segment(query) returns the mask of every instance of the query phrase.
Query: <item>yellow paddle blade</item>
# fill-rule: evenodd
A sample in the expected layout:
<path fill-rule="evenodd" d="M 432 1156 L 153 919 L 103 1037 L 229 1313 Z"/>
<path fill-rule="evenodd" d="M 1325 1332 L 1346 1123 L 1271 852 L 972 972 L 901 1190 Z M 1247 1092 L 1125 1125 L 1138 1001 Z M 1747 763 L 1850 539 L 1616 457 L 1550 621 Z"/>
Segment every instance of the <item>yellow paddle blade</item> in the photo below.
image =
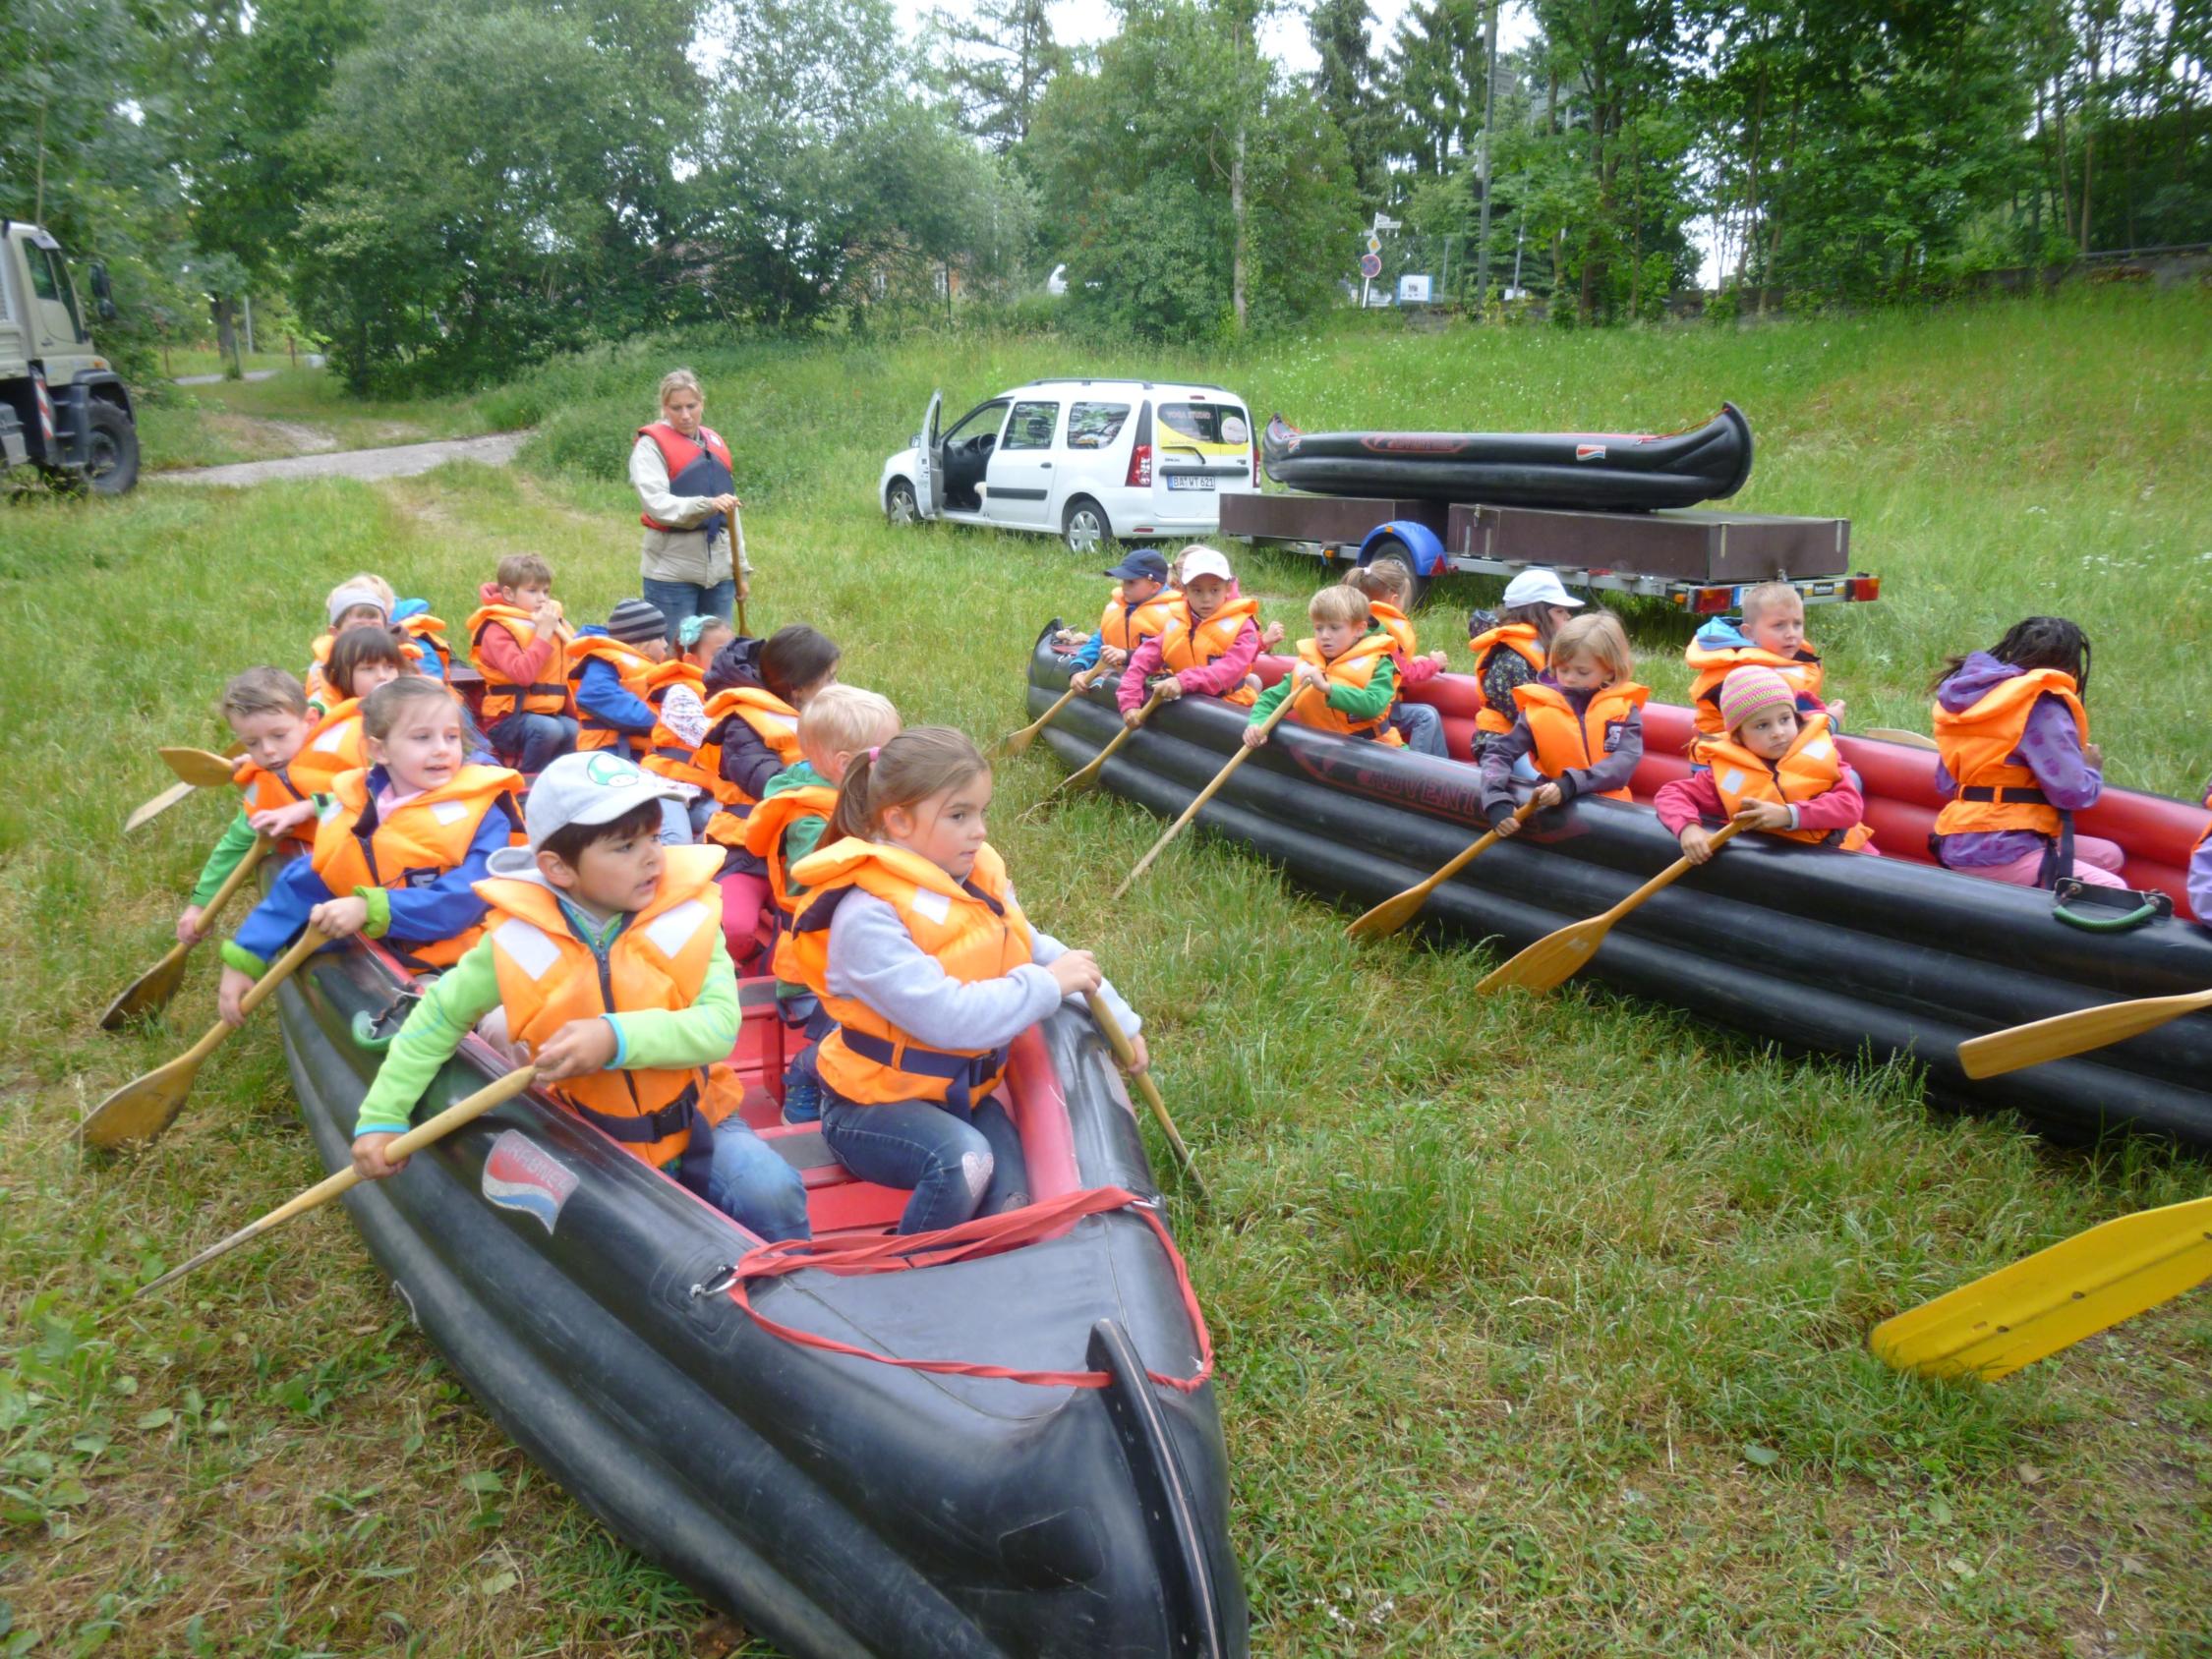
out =
<path fill-rule="evenodd" d="M 2125 1041 L 2183 1015 L 2212 1006 L 2212 991 L 2137 1000 L 2075 1011 L 1969 1039 L 1958 1046 L 1960 1063 L 1969 1077 L 1983 1078 L 2072 1056 Z"/>
<path fill-rule="evenodd" d="M 1864 734 L 1868 738 L 1930 751 L 1936 750 L 1939 746 L 1932 737 L 1906 729 L 1898 728 L 1875 727 L 1867 730 Z"/>
<path fill-rule="evenodd" d="M 1572 977 L 1589 961 L 1609 931 L 1610 918 L 1601 917 L 1569 926 L 1536 942 L 1478 983 L 1478 993 L 1487 994 L 1516 987 L 1538 994 L 1548 992 Z"/>
<path fill-rule="evenodd" d="M 215 1044 L 204 1039 L 193 1049 L 108 1095 L 80 1125 L 78 1133 L 81 1144 L 97 1151 L 111 1151 L 127 1143 L 152 1141 L 165 1131 L 180 1114 L 204 1056 Z M 228 1027 L 217 1025 L 209 1036 L 228 1031 Z"/>
<path fill-rule="evenodd" d="M 170 1002 L 187 970 L 191 946 L 181 942 L 116 997 L 102 1016 L 98 1024 L 102 1030 L 117 1030 L 135 1019 L 157 1013 Z"/>
<path fill-rule="evenodd" d="M 126 821 L 124 827 L 126 831 L 134 830 L 190 796 L 194 791 L 194 785 L 179 781 L 141 804 Z"/>
<path fill-rule="evenodd" d="M 1417 916 L 1432 887 L 1426 884 L 1421 887 L 1403 891 L 1363 914 L 1347 927 L 1346 937 L 1350 939 L 1373 939 L 1387 937 L 1403 928 Z"/>
<path fill-rule="evenodd" d="M 161 759 L 182 781 L 195 787 L 221 787 L 233 783 L 236 763 L 204 750 L 186 747 L 165 748 L 158 750 Z"/>
<path fill-rule="evenodd" d="M 2063 1241 L 1879 1325 L 1870 1336 L 1870 1347 L 1887 1365 L 1932 1377 L 1975 1376 L 1991 1382 L 2212 1279 L 2212 1196 L 2116 1219 Z"/>

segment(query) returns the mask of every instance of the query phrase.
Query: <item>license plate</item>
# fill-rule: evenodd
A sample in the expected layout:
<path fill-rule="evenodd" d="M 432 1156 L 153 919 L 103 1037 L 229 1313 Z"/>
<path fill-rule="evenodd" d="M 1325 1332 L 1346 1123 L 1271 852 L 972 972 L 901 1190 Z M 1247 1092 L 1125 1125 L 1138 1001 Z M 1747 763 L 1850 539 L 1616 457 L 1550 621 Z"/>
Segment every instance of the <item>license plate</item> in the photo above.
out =
<path fill-rule="evenodd" d="M 1201 475 L 1171 473 L 1166 475 L 1169 489 L 1215 491 L 1218 483 L 1211 475 Z"/>

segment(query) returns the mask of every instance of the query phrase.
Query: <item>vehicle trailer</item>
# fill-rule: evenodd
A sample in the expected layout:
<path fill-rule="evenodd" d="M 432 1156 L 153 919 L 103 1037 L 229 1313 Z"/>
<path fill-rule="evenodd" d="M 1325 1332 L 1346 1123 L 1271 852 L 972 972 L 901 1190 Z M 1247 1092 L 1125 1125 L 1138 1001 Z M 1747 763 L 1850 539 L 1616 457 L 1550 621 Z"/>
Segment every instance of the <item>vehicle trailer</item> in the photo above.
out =
<path fill-rule="evenodd" d="M 1847 519 L 1738 514 L 1702 509 L 1615 512 L 1439 502 L 1420 499 L 1269 492 L 1224 496 L 1220 504 L 1222 534 L 1250 541 L 1281 543 L 1328 561 L 1364 565 L 1383 556 L 1399 557 L 1415 571 L 1418 598 L 1445 570 L 1509 578 L 1531 565 L 1551 568 L 1570 586 L 1665 600 L 1692 614 L 1717 615 L 1736 609 L 1745 587 L 1782 581 L 1798 590 L 1808 604 L 1878 600 L 1880 578 L 1851 569 Z"/>
<path fill-rule="evenodd" d="M 139 443 L 130 392 L 107 359 L 96 353 L 80 299 L 56 240 L 37 224 L 0 217 L 0 476 L 29 469 L 57 485 L 118 495 L 135 486 L 139 470 Z M 102 321 L 116 315 L 105 266 L 95 262 L 88 269 L 89 284 Z"/>

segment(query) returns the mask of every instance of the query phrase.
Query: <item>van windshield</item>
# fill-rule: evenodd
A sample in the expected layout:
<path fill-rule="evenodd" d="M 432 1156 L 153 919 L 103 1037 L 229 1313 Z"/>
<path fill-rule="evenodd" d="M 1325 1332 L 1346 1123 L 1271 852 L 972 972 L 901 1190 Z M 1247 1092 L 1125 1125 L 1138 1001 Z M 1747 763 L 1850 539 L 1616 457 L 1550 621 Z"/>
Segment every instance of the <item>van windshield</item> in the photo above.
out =
<path fill-rule="evenodd" d="M 1234 406 L 1208 403 L 1170 402 L 1159 405 L 1158 418 L 1164 428 L 1208 452 L 1243 448 L 1251 439 L 1250 427 L 1243 411 Z"/>

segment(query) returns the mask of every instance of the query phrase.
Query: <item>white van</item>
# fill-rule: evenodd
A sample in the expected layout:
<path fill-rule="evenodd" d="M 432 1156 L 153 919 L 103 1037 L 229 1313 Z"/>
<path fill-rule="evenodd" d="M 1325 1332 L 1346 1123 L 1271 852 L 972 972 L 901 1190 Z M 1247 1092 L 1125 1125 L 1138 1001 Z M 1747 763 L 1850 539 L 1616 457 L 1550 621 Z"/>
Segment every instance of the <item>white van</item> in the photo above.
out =
<path fill-rule="evenodd" d="M 1068 378 L 1035 380 L 987 400 L 941 433 L 942 392 L 933 395 L 919 435 L 885 464 L 878 488 L 884 511 L 894 524 L 938 519 L 1060 535 L 1071 551 L 1088 556 L 1107 541 L 1196 539 L 1218 532 L 1220 494 L 1258 489 L 1258 455 L 1252 422 L 1242 399 L 1220 387 L 1123 380 Z"/>

